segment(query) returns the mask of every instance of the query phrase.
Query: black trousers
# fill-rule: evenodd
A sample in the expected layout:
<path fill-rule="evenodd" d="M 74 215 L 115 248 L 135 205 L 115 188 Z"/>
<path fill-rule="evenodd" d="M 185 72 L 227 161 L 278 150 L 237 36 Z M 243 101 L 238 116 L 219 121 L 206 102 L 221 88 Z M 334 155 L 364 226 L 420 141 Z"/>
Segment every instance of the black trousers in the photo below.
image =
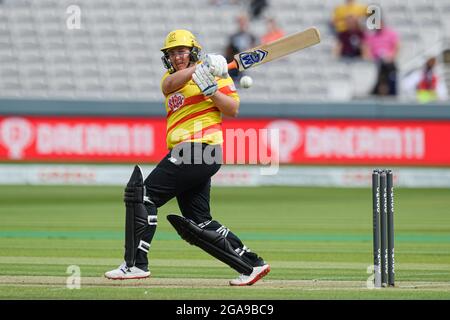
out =
<path fill-rule="evenodd" d="M 176 197 L 180 209 L 183 216 L 192 220 L 197 223 L 201 223 L 207 220 L 211 220 L 210 207 L 210 197 L 211 177 L 219 170 L 221 165 L 222 151 L 220 145 L 210 146 L 206 144 L 194 143 L 186 143 L 179 148 L 168 153 L 160 162 L 144 181 L 146 188 L 147 195 L 157 208 L 160 207 L 173 198 Z M 205 150 L 212 147 L 212 152 L 208 151 L 208 155 L 212 154 L 218 161 L 208 164 L 203 157 Z M 189 156 L 186 151 L 188 149 L 191 151 Z"/>
<path fill-rule="evenodd" d="M 393 96 L 397 95 L 397 68 L 395 62 L 390 62 L 378 61 L 378 73 L 376 83 L 372 91 L 372 95 L 385 96 L 389 95 Z"/>
<path fill-rule="evenodd" d="M 179 145 L 166 155 L 144 181 L 147 196 L 152 203 L 144 203 L 149 214 L 156 222 L 157 209 L 172 199 L 176 197 L 182 215 L 198 224 L 209 222 L 205 228 L 222 233 L 244 260 L 254 266 L 264 265 L 264 260 L 255 253 L 251 252 L 234 233 L 217 221 L 212 218 L 210 210 L 210 198 L 211 178 L 220 168 L 222 161 L 222 149 L 220 145 L 213 146 L 199 143 L 185 143 Z M 147 253 L 139 249 L 136 258 L 136 266 L 144 270 L 148 268 Z M 142 239 L 150 245 L 156 230 L 156 224 L 147 226 Z"/>

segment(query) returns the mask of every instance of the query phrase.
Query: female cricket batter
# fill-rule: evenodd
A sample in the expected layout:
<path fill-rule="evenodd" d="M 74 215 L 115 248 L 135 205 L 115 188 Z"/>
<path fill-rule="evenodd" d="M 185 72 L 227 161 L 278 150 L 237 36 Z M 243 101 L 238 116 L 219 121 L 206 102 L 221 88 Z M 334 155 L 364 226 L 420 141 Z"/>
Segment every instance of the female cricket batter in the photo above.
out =
<path fill-rule="evenodd" d="M 230 281 L 230 285 L 237 286 L 251 285 L 266 275 L 270 270 L 270 266 L 260 257 L 248 249 L 237 236 L 220 223 L 212 218 L 210 210 L 210 196 L 211 178 L 220 168 L 222 161 L 222 147 L 223 139 L 221 125 L 221 114 L 234 117 L 238 114 L 239 98 L 232 79 L 228 75 L 227 63 L 224 57 L 219 55 L 201 55 L 201 47 L 192 33 L 186 30 L 174 30 L 165 38 L 162 61 L 167 71 L 161 80 L 161 88 L 164 95 L 167 114 L 167 146 L 170 151 L 144 181 L 139 166 L 136 167 L 125 190 L 126 218 L 125 247 L 125 262 L 116 269 L 105 273 L 108 279 L 128 279 L 145 278 L 150 276 L 147 255 L 157 224 L 157 209 L 176 196 L 183 217 L 171 215 L 168 219 L 184 240 L 201 248 L 239 272 L 240 276 Z"/>

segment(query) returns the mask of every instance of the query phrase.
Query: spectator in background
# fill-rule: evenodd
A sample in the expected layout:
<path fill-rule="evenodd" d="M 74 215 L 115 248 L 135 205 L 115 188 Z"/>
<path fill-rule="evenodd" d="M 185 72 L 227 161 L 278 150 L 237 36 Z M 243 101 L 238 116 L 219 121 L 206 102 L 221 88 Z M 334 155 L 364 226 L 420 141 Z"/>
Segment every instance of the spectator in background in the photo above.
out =
<path fill-rule="evenodd" d="M 283 37 L 285 34 L 284 30 L 279 27 L 275 19 L 271 17 L 267 19 L 266 24 L 266 28 L 267 28 L 266 32 L 261 38 L 261 43 L 263 44 L 271 42 Z"/>
<path fill-rule="evenodd" d="M 238 16 L 237 20 L 238 26 L 238 31 L 230 36 L 228 44 L 225 51 L 225 57 L 228 63 L 232 62 L 234 55 L 238 53 L 256 46 L 256 37 L 247 29 L 249 28 L 248 19 L 247 15 L 243 14 L 243 15 Z M 229 74 L 233 79 L 238 84 L 240 79 L 243 76 L 244 72 L 238 72 L 235 70 L 229 70 Z"/>
<path fill-rule="evenodd" d="M 378 77 L 374 89 L 372 90 L 372 94 L 382 96 L 391 95 L 397 95 L 397 73 L 396 60 L 399 48 L 399 38 L 397 33 L 391 28 L 385 25 L 384 21 L 381 21 L 381 25 L 380 28 L 366 34 L 364 43 L 363 44 L 363 58 L 377 62 L 378 68 Z"/>
<path fill-rule="evenodd" d="M 442 54 L 444 64 L 450 65 L 450 49 L 445 49 Z"/>
<path fill-rule="evenodd" d="M 249 6 L 250 16 L 251 19 L 258 19 L 262 14 L 264 12 L 268 5 L 268 1 L 266 0 L 250 0 Z"/>
<path fill-rule="evenodd" d="M 332 24 L 335 32 L 338 34 L 347 30 L 348 29 L 346 17 L 352 16 L 359 20 L 364 19 L 367 15 L 367 5 L 362 4 L 358 3 L 354 0 L 346 0 L 344 4 L 337 6 L 334 10 L 332 20 Z"/>
<path fill-rule="evenodd" d="M 421 103 L 426 103 L 438 101 L 444 101 L 448 99 L 448 94 L 445 82 L 436 72 L 436 68 L 437 60 L 435 56 L 430 56 L 423 67 L 407 76 L 403 81 L 402 86 L 406 94 L 415 95 L 416 100 Z"/>
<path fill-rule="evenodd" d="M 219 6 L 226 5 L 236 5 L 240 4 L 241 0 L 211 0 L 209 1 L 211 5 Z"/>
<path fill-rule="evenodd" d="M 338 35 L 337 43 L 335 49 L 335 55 L 339 57 L 346 58 L 362 58 L 362 48 L 365 34 L 358 19 L 354 16 L 346 16 L 346 21 L 347 29 L 339 34 Z"/>

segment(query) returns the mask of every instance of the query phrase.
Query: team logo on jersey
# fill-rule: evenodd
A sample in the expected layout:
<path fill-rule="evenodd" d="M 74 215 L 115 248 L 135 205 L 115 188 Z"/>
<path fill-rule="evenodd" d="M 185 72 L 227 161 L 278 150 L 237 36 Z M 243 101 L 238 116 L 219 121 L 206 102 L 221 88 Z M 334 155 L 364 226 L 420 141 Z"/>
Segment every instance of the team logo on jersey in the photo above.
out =
<path fill-rule="evenodd" d="M 168 108 L 173 112 L 179 109 L 184 103 L 185 98 L 182 94 L 178 93 L 176 93 L 168 97 Z"/>
<path fill-rule="evenodd" d="M 246 69 L 257 63 L 259 63 L 263 61 L 267 55 L 269 53 L 266 51 L 261 49 L 257 49 L 257 50 L 250 52 L 244 52 L 239 54 L 239 58 L 242 65 L 243 65 L 244 69 Z"/>

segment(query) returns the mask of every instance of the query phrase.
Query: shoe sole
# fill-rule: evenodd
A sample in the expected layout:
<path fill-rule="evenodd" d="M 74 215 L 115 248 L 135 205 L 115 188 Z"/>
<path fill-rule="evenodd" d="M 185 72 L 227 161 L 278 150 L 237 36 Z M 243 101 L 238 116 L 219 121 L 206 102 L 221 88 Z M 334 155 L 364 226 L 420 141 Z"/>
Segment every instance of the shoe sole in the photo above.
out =
<path fill-rule="evenodd" d="M 115 278 L 109 277 L 105 275 L 105 278 L 112 280 L 124 280 L 139 279 L 143 279 L 151 277 L 149 276 L 151 275 L 144 276 L 128 277 L 119 277 Z"/>
<path fill-rule="evenodd" d="M 269 266 L 265 269 L 264 269 L 258 274 L 250 281 L 246 283 L 236 284 L 232 284 L 230 281 L 230 285 L 233 286 L 247 286 L 252 285 L 268 274 L 270 271 L 270 266 Z"/>

